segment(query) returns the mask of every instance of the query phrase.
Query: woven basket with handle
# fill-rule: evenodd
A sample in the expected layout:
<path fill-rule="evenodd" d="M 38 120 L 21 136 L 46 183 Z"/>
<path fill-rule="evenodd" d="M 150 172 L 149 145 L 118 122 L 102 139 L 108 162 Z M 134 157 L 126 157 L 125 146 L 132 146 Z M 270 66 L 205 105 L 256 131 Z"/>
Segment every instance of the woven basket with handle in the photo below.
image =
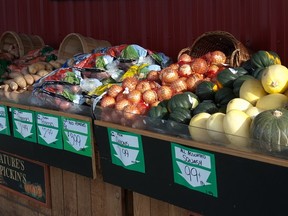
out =
<path fill-rule="evenodd" d="M 181 50 L 178 55 L 178 60 L 181 55 L 185 53 L 195 58 L 200 57 L 204 55 L 209 52 L 217 50 L 222 51 L 226 55 L 227 59 L 227 64 L 232 67 L 237 67 L 241 65 L 241 63 L 247 61 L 251 55 L 251 51 L 249 50 L 239 41 L 231 34 L 229 32 L 221 31 L 210 31 L 212 32 L 207 32 L 198 37 L 190 47 L 187 47 Z"/>

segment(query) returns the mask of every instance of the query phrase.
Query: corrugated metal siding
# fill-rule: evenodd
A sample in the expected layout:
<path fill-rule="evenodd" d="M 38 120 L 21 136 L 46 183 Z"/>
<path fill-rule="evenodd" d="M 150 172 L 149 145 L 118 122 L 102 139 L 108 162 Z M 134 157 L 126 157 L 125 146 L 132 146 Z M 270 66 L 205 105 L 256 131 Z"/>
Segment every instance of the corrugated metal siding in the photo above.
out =
<path fill-rule="evenodd" d="M 42 37 L 47 45 L 58 47 L 65 36 L 71 32 L 75 32 L 98 39 L 108 40 L 114 45 L 136 43 L 146 48 L 163 52 L 170 56 L 175 58 L 181 49 L 192 44 L 194 40 L 204 32 L 216 30 L 228 31 L 244 44 L 254 50 L 264 49 L 277 51 L 284 63 L 288 65 L 288 54 L 286 50 L 288 29 L 288 23 L 286 13 L 288 6 L 288 0 L 180 0 L 57 0 L 0 0 L 0 34 L 8 30 L 30 34 L 36 34 Z"/>

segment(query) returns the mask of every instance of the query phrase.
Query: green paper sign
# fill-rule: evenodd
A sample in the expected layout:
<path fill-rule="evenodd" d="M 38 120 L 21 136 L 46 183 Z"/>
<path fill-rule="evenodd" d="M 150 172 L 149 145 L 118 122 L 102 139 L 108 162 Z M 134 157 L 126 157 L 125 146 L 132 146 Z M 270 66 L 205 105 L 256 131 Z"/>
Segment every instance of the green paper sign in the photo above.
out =
<path fill-rule="evenodd" d="M 145 173 L 145 165 L 143 149 L 141 136 L 139 135 L 114 129 L 108 128 L 108 134 L 110 145 L 112 161 L 112 163 L 116 165 L 121 166 L 127 169 Z"/>
<path fill-rule="evenodd" d="M 54 148 L 61 149 L 63 149 L 62 132 L 61 128 L 62 128 L 60 117 L 49 114 L 43 113 L 36 113 L 36 118 L 38 139 L 38 143 L 47 146 Z"/>
<path fill-rule="evenodd" d="M 64 150 L 70 151 L 74 153 L 79 154 L 90 157 L 92 157 L 91 128 L 89 122 L 70 118 L 62 117 L 63 130 L 62 133 L 64 144 Z"/>
<path fill-rule="evenodd" d="M 173 168 L 174 176 L 174 181 L 179 184 L 191 189 L 207 194 L 211 196 L 218 197 L 217 184 L 216 176 L 215 159 L 213 154 L 207 152 L 185 147 L 181 145 L 175 143 L 171 143 L 172 157 Z"/>
<path fill-rule="evenodd" d="M 0 134 L 9 135 L 11 135 L 10 128 L 9 120 L 8 115 L 8 111 L 6 106 L 2 106 L 1 104 L 0 109 Z"/>
<path fill-rule="evenodd" d="M 13 131 L 14 137 L 28 141 L 37 143 L 36 129 L 35 126 L 36 125 L 34 117 L 34 111 L 20 109 L 18 108 L 11 108 L 12 116 L 13 127 Z"/>

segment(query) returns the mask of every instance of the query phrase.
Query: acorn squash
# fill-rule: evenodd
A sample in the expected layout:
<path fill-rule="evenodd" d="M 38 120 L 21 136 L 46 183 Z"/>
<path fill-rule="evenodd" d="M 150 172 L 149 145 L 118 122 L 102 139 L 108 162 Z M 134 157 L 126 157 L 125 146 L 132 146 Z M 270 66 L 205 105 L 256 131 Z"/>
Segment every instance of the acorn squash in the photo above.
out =
<path fill-rule="evenodd" d="M 254 69 L 261 68 L 265 68 L 271 65 L 280 64 L 281 64 L 281 61 L 279 56 L 276 52 L 270 51 L 259 50 L 258 52 L 252 54 L 251 59 L 251 64 Z"/>
<path fill-rule="evenodd" d="M 235 99 L 235 94 L 234 94 L 232 89 L 227 87 L 224 87 L 220 89 L 215 93 L 215 99 L 214 99 L 217 106 L 217 107 L 221 107 L 227 105 L 229 101 L 233 99 L 234 97 Z"/>
<path fill-rule="evenodd" d="M 239 75 L 237 73 L 238 71 L 233 68 L 227 68 L 217 73 L 216 80 L 216 82 L 219 87 L 219 88 L 228 87 L 233 87 L 233 81 L 237 79 Z"/>
<path fill-rule="evenodd" d="M 273 109 L 264 111 L 258 114 L 253 120 L 250 129 L 250 133 L 252 141 L 254 146 L 269 152 L 280 152 L 288 149 L 288 124 L 287 126 L 288 118 L 288 110 L 281 108 L 283 109 Z"/>
<path fill-rule="evenodd" d="M 204 112 L 211 114 L 212 114 L 219 111 L 218 107 L 216 105 L 213 100 L 205 100 L 201 102 L 200 102 L 196 108 L 194 108 L 193 112 L 193 116 L 199 113 Z"/>
<path fill-rule="evenodd" d="M 186 124 L 189 122 L 192 117 L 191 112 L 193 112 L 189 109 L 190 110 L 180 107 L 176 107 L 169 115 L 168 120 L 177 121 L 175 122 Z"/>
<path fill-rule="evenodd" d="M 199 99 L 196 94 L 195 94 L 191 92 L 185 92 L 183 93 L 174 95 L 171 99 L 170 98 L 167 104 L 167 108 L 169 112 L 173 112 L 174 109 L 178 107 L 182 107 L 183 108 L 192 110 L 193 109 L 199 104 Z"/>
<path fill-rule="evenodd" d="M 203 81 L 197 85 L 195 92 L 195 93 L 199 98 L 201 101 L 206 100 L 213 100 L 214 98 L 215 93 L 218 89 L 217 85 L 213 82 L 211 81 L 205 80 Z"/>

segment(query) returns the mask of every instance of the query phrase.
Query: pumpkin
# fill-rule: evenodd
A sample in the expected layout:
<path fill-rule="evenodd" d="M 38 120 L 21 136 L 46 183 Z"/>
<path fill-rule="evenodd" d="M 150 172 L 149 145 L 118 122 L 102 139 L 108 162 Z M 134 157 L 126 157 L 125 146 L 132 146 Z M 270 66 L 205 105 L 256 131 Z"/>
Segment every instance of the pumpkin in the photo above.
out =
<path fill-rule="evenodd" d="M 259 99 L 260 98 L 266 95 L 267 95 L 267 93 L 264 89 L 262 85 L 260 80 L 253 78 L 254 79 L 249 79 L 244 81 L 241 86 L 239 92 L 239 97 L 246 100 L 255 106 L 257 102 Z"/>
<path fill-rule="evenodd" d="M 252 54 L 251 59 L 251 64 L 254 69 L 260 68 L 264 68 L 270 66 L 270 65 L 281 64 L 281 61 L 279 56 L 276 52 L 270 51 L 259 50 L 258 52 Z"/>
<path fill-rule="evenodd" d="M 191 110 L 186 109 L 181 107 L 177 107 L 173 110 L 174 111 L 170 113 L 169 116 L 168 120 L 172 120 L 177 122 L 185 124 L 189 122 L 192 116 L 191 115 Z"/>
<path fill-rule="evenodd" d="M 269 94 L 262 97 L 257 101 L 256 106 L 258 108 L 264 110 L 275 109 L 280 108 L 287 107 L 288 102 L 288 98 L 286 95 L 278 93 L 273 93 L 275 94 Z"/>
<path fill-rule="evenodd" d="M 214 98 L 215 93 L 218 89 L 217 85 L 213 82 L 211 81 L 207 81 L 205 80 L 203 81 L 197 85 L 195 92 L 195 93 L 199 98 L 201 101 L 206 100 L 213 100 Z"/>
<path fill-rule="evenodd" d="M 240 88 L 245 80 L 249 79 L 253 79 L 254 77 L 251 75 L 246 74 L 242 76 L 239 76 L 233 83 L 233 92 L 237 98 L 238 96 L 239 98 Z"/>
<path fill-rule="evenodd" d="M 270 66 L 265 69 L 264 70 L 262 74 L 261 81 L 263 87 L 267 93 L 282 93 L 286 91 L 288 86 L 288 71 L 287 67 L 277 64 L 279 65 L 272 65 Z"/>
<path fill-rule="evenodd" d="M 244 112 L 248 109 L 253 106 L 250 102 L 244 99 L 240 98 L 235 98 L 231 100 L 230 100 L 227 105 L 226 109 L 226 113 L 229 112 L 229 111 L 234 109 L 244 111 Z"/>
<path fill-rule="evenodd" d="M 206 126 L 207 132 L 211 139 L 217 143 L 220 144 L 225 144 L 229 143 L 225 134 L 223 127 L 223 121 L 225 114 L 220 112 L 215 112 L 217 113 L 214 113 L 208 118 L 206 122 Z"/>
<path fill-rule="evenodd" d="M 203 112 L 198 114 L 197 114 L 192 117 L 189 123 L 189 131 L 192 139 L 196 141 L 203 142 L 210 142 L 211 140 L 211 139 L 206 128 L 206 124 L 207 120 L 211 115 L 211 114 Z"/>
<path fill-rule="evenodd" d="M 245 147 L 249 145 L 250 127 L 251 121 L 252 121 L 250 117 L 244 112 L 240 110 L 236 110 L 234 109 L 225 114 L 224 118 L 223 119 L 223 128 L 226 135 L 226 136 L 232 145 L 234 145 L 238 147 Z"/>
<path fill-rule="evenodd" d="M 226 106 L 230 100 L 231 100 L 236 97 L 235 96 L 232 89 L 227 87 L 224 87 L 220 89 L 215 93 L 215 97 L 214 98 L 215 102 L 218 107 Z"/>
<path fill-rule="evenodd" d="M 185 92 L 183 93 L 177 94 L 172 97 L 168 102 L 167 107 L 169 112 L 171 112 L 177 107 L 181 107 L 186 109 L 190 109 L 190 110 L 195 108 L 199 103 L 199 101 L 198 96 L 191 92 Z"/>
<path fill-rule="evenodd" d="M 212 114 L 219 111 L 218 107 L 216 105 L 213 100 L 205 100 L 201 102 L 200 102 L 193 111 L 193 115 L 195 115 L 199 113 L 204 112 L 211 114 Z"/>
<path fill-rule="evenodd" d="M 250 130 L 251 138 L 255 147 L 259 147 L 270 152 L 280 152 L 288 149 L 288 129 L 287 125 L 288 119 L 288 110 L 282 108 L 280 109 L 273 109 L 264 111 L 260 113 L 253 119 Z"/>

